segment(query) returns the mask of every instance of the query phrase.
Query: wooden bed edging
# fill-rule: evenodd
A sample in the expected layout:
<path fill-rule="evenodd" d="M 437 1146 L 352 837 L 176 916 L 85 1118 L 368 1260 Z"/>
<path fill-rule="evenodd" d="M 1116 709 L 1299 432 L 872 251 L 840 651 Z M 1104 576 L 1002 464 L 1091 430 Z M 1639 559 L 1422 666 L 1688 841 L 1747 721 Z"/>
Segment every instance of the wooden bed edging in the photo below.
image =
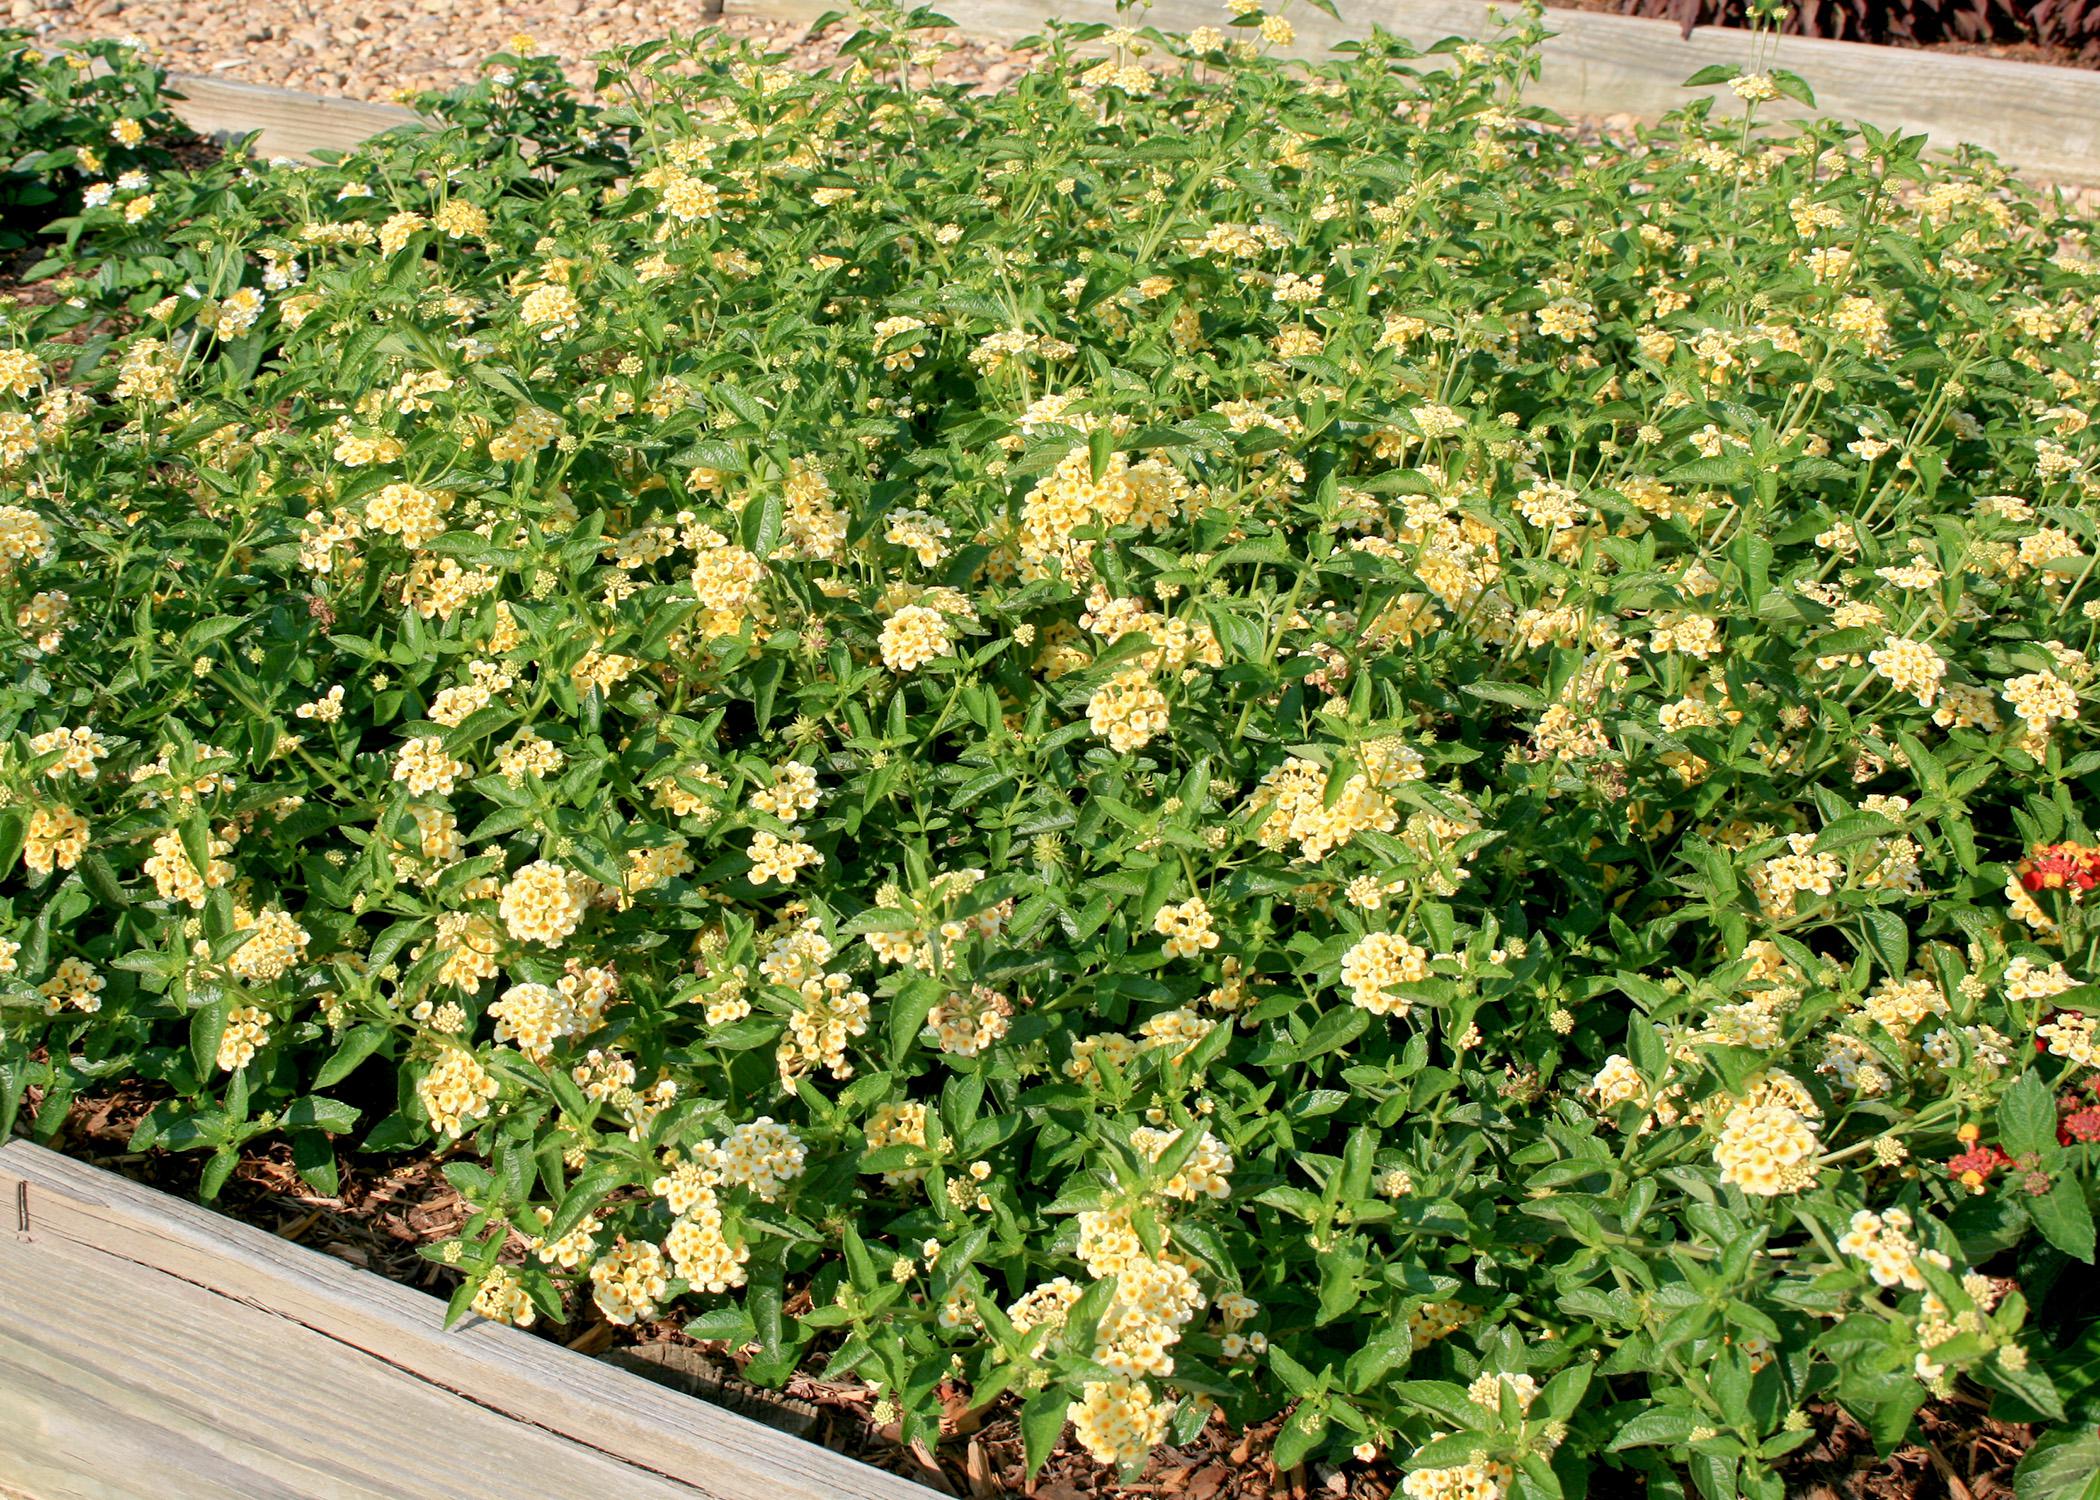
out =
<path fill-rule="evenodd" d="M 225 140 L 261 131 L 255 148 L 262 157 L 286 156 L 309 157 L 319 150 L 348 151 L 375 135 L 420 118 L 412 110 L 396 105 L 321 96 L 286 89 L 188 74 L 169 74 L 168 87 L 185 98 L 169 102 L 176 115 L 199 135 Z"/>
<path fill-rule="evenodd" d="M 926 1489 L 515 1329 L 473 1321 L 447 1334 L 434 1297 L 19 1139 L 0 1146 L 0 1493 L 30 1500 L 582 1500 L 926 1500 Z"/>

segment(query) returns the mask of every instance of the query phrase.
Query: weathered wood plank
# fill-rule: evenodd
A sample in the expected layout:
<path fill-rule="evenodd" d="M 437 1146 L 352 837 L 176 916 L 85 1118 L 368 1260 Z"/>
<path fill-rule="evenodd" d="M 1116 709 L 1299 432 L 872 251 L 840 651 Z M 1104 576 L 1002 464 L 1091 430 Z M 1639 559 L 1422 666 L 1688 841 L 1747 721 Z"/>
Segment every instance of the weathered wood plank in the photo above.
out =
<path fill-rule="evenodd" d="M 654 1500 L 691 1500 L 697 1491 L 471 1403 L 364 1352 L 243 1302 L 55 1237 L 0 1241 L 0 1471 L 39 1500 L 101 1500 L 134 1495 L 161 1500 L 281 1500 L 342 1495 L 444 1500 L 485 1491 L 498 1475 L 504 1495 L 566 1500 L 588 1495 L 632 1495 Z"/>
<path fill-rule="evenodd" d="M 1813 109 L 1783 98 L 1761 107 L 1766 118 L 1834 117 L 1929 135 L 1933 146 L 1950 149 L 1965 142 L 1983 146 L 2026 173 L 2067 185 L 2100 184 L 2100 72 L 1788 36 L 1773 42 L 1762 66 L 1791 69 L 1808 79 L 1819 100 Z M 1703 26 L 1685 40 L 1674 23 L 1555 8 L 1544 19 L 1555 35 L 1543 46 L 1541 78 L 1526 88 L 1524 99 L 1570 116 L 1631 115 L 1653 119 L 1689 100 L 1682 81 L 1710 63 L 1749 64 L 1757 53 L 1750 32 Z M 1296 56 L 1325 57 L 1335 42 L 1365 36 L 1375 23 L 1421 47 L 1448 36 L 1490 37 L 1499 27 L 1486 0 L 1345 0 L 1341 22 L 1302 8 L 1293 11 Z M 1049 14 L 1076 22 L 1122 23 L 1112 0 L 947 0 L 936 7 L 968 34 L 1008 40 L 1039 31 Z M 1217 0 L 1156 0 L 1143 19 L 1163 29 L 1183 32 L 1222 20 Z M 805 20 L 840 6 L 821 0 L 726 0 L 726 15 Z"/>
<path fill-rule="evenodd" d="M 18 1140 L 0 1147 L 0 1433 L 0 1477 L 40 1500 L 74 1497 L 387 1496 L 391 1500 L 448 1500 L 474 1493 L 533 1500 L 667 1500 L 924 1500 L 920 1487 L 512 1329 L 477 1322 L 445 1334 L 436 1300 L 266 1233 Z M 140 1481 L 129 1490 L 89 1469 L 84 1488 L 64 1488 L 65 1477 L 87 1454 Z M 29 1435 L 21 1460 L 9 1452 L 17 1432 Z"/>
<path fill-rule="evenodd" d="M 412 111 L 396 105 L 318 96 L 284 89 L 186 74 L 173 74 L 168 80 L 172 90 L 186 97 L 171 104 L 176 114 L 198 135 L 227 140 L 259 130 L 258 150 L 263 157 L 286 156 L 309 157 L 318 151 L 348 151 L 373 136 L 419 118 Z"/>

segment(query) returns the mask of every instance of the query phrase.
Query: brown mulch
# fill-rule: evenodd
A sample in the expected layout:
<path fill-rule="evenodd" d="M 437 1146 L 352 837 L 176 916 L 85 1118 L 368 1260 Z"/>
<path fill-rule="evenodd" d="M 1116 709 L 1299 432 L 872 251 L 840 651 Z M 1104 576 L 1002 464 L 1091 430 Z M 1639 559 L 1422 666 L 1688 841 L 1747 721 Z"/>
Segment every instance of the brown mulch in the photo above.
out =
<path fill-rule="evenodd" d="M 419 1246 L 455 1236 L 469 1208 L 442 1176 L 439 1163 L 428 1156 L 345 1160 L 336 1197 L 318 1195 L 297 1175 L 287 1143 L 273 1140 L 248 1148 L 212 1207 L 243 1222 L 440 1297 L 450 1294 L 451 1273 L 418 1255 Z M 126 1143 L 156 1097 L 127 1084 L 104 1096 L 75 1102 L 58 1145 L 71 1154 L 173 1195 L 194 1199 L 205 1158 L 202 1153 L 130 1152 Z"/>
<path fill-rule="evenodd" d="M 42 306 L 57 301 L 60 295 L 50 279 L 31 280 L 29 274 L 47 254 L 47 246 L 34 240 L 23 246 L 0 252 L 0 294 L 10 297 L 16 305 Z"/>
<path fill-rule="evenodd" d="M 811 1440 L 947 1494 L 979 1500 L 1014 1494 L 1052 1500 L 1392 1500 L 1400 1475 L 1391 1464 L 1304 1465 L 1279 1473 L 1270 1455 L 1277 1419 L 1242 1432 L 1216 1417 L 1192 1444 L 1160 1452 L 1129 1486 L 1067 1441 L 1031 1485 L 1025 1477 L 1017 1404 L 1007 1399 L 975 1412 L 958 1391 L 951 1394 L 938 1453 L 903 1447 L 896 1424 L 877 1424 L 873 1393 L 859 1384 L 797 1375 L 787 1386 L 796 1431 L 810 1427 L 803 1402 L 816 1410 Z M 419 1247 L 455 1236 L 470 1211 L 430 1156 L 342 1158 L 338 1193 L 319 1196 L 295 1172 L 287 1145 L 275 1141 L 246 1151 L 214 1206 L 232 1217 L 441 1298 L 450 1295 L 453 1273 L 418 1254 Z M 1866 1432 L 1834 1405 L 1811 1406 L 1818 1439 L 1794 1453 L 1787 1463 L 1788 1494 L 1801 1500 L 2010 1500 L 2012 1469 L 2039 1432 L 1992 1420 L 1976 1398 L 1960 1394 L 1920 1412 L 1919 1440 L 1879 1462 Z M 126 1143 L 154 1096 L 129 1085 L 73 1106 L 58 1144 L 69 1153 L 178 1196 L 195 1197 L 203 1156 L 129 1151 Z M 568 1324 L 537 1324 L 534 1332 L 590 1355 L 625 1346 L 693 1343 L 672 1320 L 615 1330 L 579 1307 Z M 768 1394 L 745 1387 L 729 1402 L 765 1420 Z M 1613 1474 L 1592 1493 L 1639 1494 L 1637 1477 Z M 736 1351 L 694 1344 L 718 1360 L 735 1361 Z"/>
<path fill-rule="evenodd" d="M 1819 1439 L 1793 1454 L 1788 1467 L 1788 1494 L 1796 1500 L 1997 1500 L 2012 1500 L 2014 1467 L 2041 1433 L 2036 1427 L 2000 1422 L 1986 1415 L 1985 1403 L 1959 1392 L 1953 1400 L 1922 1407 L 1918 1419 L 1920 1441 L 1900 1447 L 1885 1463 L 1877 1461 L 1870 1435 L 1839 1408 L 1821 1402 L 1809 1408 Z"/>

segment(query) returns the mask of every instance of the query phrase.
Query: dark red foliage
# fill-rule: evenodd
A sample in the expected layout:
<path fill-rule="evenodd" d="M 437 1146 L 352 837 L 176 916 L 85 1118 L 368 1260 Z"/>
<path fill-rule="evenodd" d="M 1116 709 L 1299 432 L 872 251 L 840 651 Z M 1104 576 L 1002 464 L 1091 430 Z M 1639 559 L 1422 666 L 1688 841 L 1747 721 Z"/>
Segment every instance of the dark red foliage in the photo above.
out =
<path fill-rule="evenodd" d="M 1988 44 L 2026 43 L 2060 53 L 2087 66 L 2100 66 L 2100 0 L 1798 0 L 1789 7 L 1784 30 L 1806 36 L 1862 42 L 1928 46 L 1947 43 Z M 1688 36 L 1695 25 L 1747 25 L 1748 7 L 1744 0 L 1607 0 L 1597 7 L 1623 14 L 1675 20 Z"/>

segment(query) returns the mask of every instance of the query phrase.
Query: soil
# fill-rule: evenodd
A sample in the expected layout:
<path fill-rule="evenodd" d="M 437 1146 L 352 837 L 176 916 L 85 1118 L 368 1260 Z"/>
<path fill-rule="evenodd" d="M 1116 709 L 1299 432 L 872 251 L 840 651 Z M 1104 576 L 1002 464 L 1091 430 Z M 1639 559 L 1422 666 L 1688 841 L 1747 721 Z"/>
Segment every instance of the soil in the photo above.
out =
<path fill-rule="evenodd" d="M 632 1370 L 645 1363 L 698 1373 L 698 1381 L 657 1373 L 668 1384 L 710 1389 L 711 1398 L 944 1494 L 981 1500 L 1014 1494 L 1044 1500 L 1394 1500 L 1400 1475 L 1390 1463 L 1276 1467 L 1270 1450 L 1281 1419 L 1236 1431 L 1217 1418 L 1189 1445 L 1160 1451 L 1128 1487 L 1067 1440 L 1031 1484 L 1025 1474 L 1016 1405 L 1008 1399 L 974 1412 L 958 1392 L 950 1402 L 938 1451 L 901 1446 L 897 1427 L 877 1423 L 872 1392 L 857 1384 L 797 1376 L 781 1398 L 734 1379 L 738 1351 L 689 1339 L 672 1320 L 615 1330 L 580 1305 L 567 1323 L 538 1322 L 532 1331 L 588 1356 L 666 1344 L 690 1346 L 691 1356 L 671 1358 L 661 1346 L 619 1361 Z M 453 1290 L 454 1273 L 419 1254 L 420 1247 L 454 1237 L 470 1211 L 431 1156 L 344 1158 L 336 1195 L 318 1196 L 298 1175 L 282 1142 L 247 1150 L 213 1207 L 234 1218 L 443 1299 Z M 2013 1466 L 2040 1433 L 1990 1419 L 1981 1400 L 1959 1393 L 1920 1412 L 1918 1440 L 1879 1462 L 1866 1432 L 1834 1405 L 1810 1406 L 1818 1438 L 1787 1460 L 1787 1493 L 1798 1500 L 2011 1500 Z M 153 1100 L 129 1086 L 73 1106 L 56 1147 L 179 1197 L 195 1197 L 203 1157 L 128 1150 L 130 1135 Z"/>

